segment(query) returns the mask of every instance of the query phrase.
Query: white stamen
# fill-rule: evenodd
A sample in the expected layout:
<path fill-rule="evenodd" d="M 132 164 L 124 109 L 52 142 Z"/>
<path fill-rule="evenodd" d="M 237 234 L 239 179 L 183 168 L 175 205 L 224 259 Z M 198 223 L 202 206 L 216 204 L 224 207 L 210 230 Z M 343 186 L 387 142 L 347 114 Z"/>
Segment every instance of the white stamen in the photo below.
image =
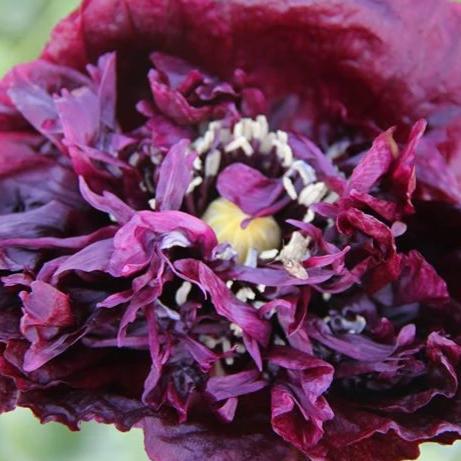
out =
<path fill-rule="evenodd" d="M 349 326 L 348 333 L 353 334 L 359 334 L 366 328 L 367 324 L 367 323 L 366 319 L 362 316 L 357 314 L 354 321 L 349 322 L 345 322 L 346 326 Z"/>
<path fill-rule="evenodd" d="M 202 168 L 203 163 L 200 157 L 197 156 L 194 160 L 193 163 L 193 168 L 196 170 L 201 170 Z"/>
<path fill-rule="evenodd" d="M 327 302 L 331 299 L 331 294 L 329 293 L 323 293 L 322 296 L 323 300 Z"/>
<path fill-rule="evenodd" d="M 208 129 L 205 133 L 203 137 L 198 139 L 197 141 L 194 147 L 195 147 L 196 151 L 200 154 L 209 150 L 213 142 L 215 137 L 215 133 L 214 130 L 212 130 Z"/>
<path fill-rule="evenodd" d="M 244 151 L 245 155 L 250 156 L 254 153 L 254 149 L 246 138 L 242 136 L 239 137 L 235 139 L 225 147 L 225 152 L 232 152 L 236 150 L 241 149 Z"/>
<path fill-rule="evenodd" d="M 230 129 L 226 128 L 222 128 L 219 130 L 220 142 L 225 145 L 232 141 L 233 137 L 231 132 Z"/>
<path fill-rule="evenodd" d="M 116 218 L 112 213 L 108 213 L 109 218 L 112 222 L 116 223 L 118 222 Z"/>
<path fill-rule="evenodd" d="M 134 153 L 130 156 L 129 161 L 128 163 L 132 166 L 136 166 L 140 158 L 140 156 L 138 152 Z"/>
<path fill-rule="evenodd" d="M 269 131 L 269 127 L 267 119 L 264 115 L 258 115 L 256 118 L 256 123 L 254 127 L 254 137 L 257 139 L 262 139 L 266 137 L 268 135 Z"/>
<path fill-rule="evenodd" d="M 290 240 L 287 245 L 283 246 L 279 259 L 295 259 L 301 261 L 305 259 L 311 239 L 309 236 L 305 237 L 298 231 L 292 233 Z"/>
<path fill-rule="evenodd" d="M 220 166 L 221 158 L 221 153 L 219 150 L 215 149 L 210 153 L 206 156 L 205 163 L 205 176 L 207 177 L 216 176 L 218 172 Z"/>
<path fill-rule="evenodd" d="M 346 140 L 342 140 L 342 141 L 337 142 L 329 147 L 326 152 L 326 155 L 329 159 L 334 160 L 342 156 L 346 150 L 350 145 L 350 141 Z"/>
<path fill-rule="evenodd" d="M 404 223 L 400 221 L 395 221 L 392 225 L 391 227 L 391 231 L 394 237 L 398 237 L 402 235 L 406 232 L 407 228 L 407 225 Z"/>
<path fill-rule="evenodd" d="M 177 291 L 175 295 L 175 300 L 177 305 L 180 306 L 184 304 L 187 300 L 187 298 L 191 290 L 192 286 L 191 282 L 186 281 L 185 280 Z"/>
<path fill-rule="evenodd" d="M 244 263 L 244 265 L 249 267 L 256 268 L 257 266 L 258 253 L 256 249 L 252 248 L 249 248 Z"/>
<path fill-rule="evenodd" d="M 236 352 L 239 354 L 244 354 L 246 351 L 246 349 L 244 345 L 240 343 L 239 342 L 236 346 Z"/>
<path fill-rule="evenodd" d="M 220 342 L 221 342 L 223 352 L 227 352 L 227 351 L 231 350 L 231 345 L 230 341 L 226 338 L 222 338 Z"/>
<path fill-rule="evenodd" d="M 235 124 L 233 128 L 233 134 L 234 138 L 239 138 L 243 136 L 243 120 L 241 120 Z"/>
<path fill-rule="evenodd" d="M 186 195 L 190 193 L 203 182 L 203 178 L 198 176 L 199 177 L 195 177 L 190 183 L 186 191 Z"/>
<path fill-rule="evenodd" d="M 263 293 L 265 291 L 266 287 L 266 285 L 262 284 L 258 284 L 257 286 L 257 290 L 261 293 Z"/>
<path fill-rule="evenodd" d="M 282 166 L 286 168 L 288 168 L 293 162 L 293 153 L 291 148 L 288 144 L 284 143 L 279 140 L 274 140 L 273 144 L 276 149 L 276 153 L 279 158 L 282 162 Z"/>
<path fill-rule="evenodd" d="M 276 138 L 275 134 L 273 133 L 268 133 L 267 136 L 263 137 L 262 136 L 261 143 L 259 148 L 259 152 L 263 154 L 269 154 L 272 150 L 274 146 L 274 142 Z"/>
<path fill-rule="evenodd" d="M 260 253 L 259 254 L 259 258 L 263 260 L 267 260 L 274 259 L 278 254 L 279 250 L 275 248 L 273 249 L 267 250 Z"/>
<path fill-rule="evenodd" d="M 315 203 L 319 202 L 328 190 L 324 182 L 317 182 L 317 183 L 311 184 L 303 188 L 299 196 L 298 201 L 301 205 L 303 205 L 307 207 Z"/>
<path fill-rule="evenodd" d="M 162 162 L 164 158 L 164 156 L 159 153 L 161 152 L 155 152 L 157 153 L 152 153 L 150 157 L 151 158 L 151 162 L 155 165 L 160 165 Z"/>
<path fill-rule="evenodd" d="M 339 195 L 337 193 L 332 191 L 322 199 L 323 202 L 330 203 L 334 203 L 339 199 Z"/>
<path fill-rule="evenodd" d="M 333 218 L 328 218 L 327 221 L 327 226 L 325 227 L 330 228 L 335 227 L 335 220 L 331 219 Z"/>
<path fill-rule="evenodd" d="M 208 126 L 208 130 L 215 131 L 219 130 L 220 129 L 222 125 L 220 121 L 211 121 Z"/>
<path fill-rule="evenodd" d="M 153 210 L 157 209 L 156 208 L 156 200 L 157 199 L 153 198 L 148 201 L 148 203 L 149 207 Z"/>
<path fill-rule="evenodd" d="M 222 349 L 224 353 L 229 351 L 230 349 L 231 351 L 231 345 L 230 341 L 226 338 L 221 339 Z M 228 357 L 225 359 L 225 363 L 230 366 L 231 364 L 232 366 L 234 362 L 234 358 L 230 357 Z"/>
<path fill-rule="evenodd" d="M 291 169 L 292 171 L 296 171 L 300 176 L 304 184 L 307 185 L 317 180 L 316 174 L 313 168 L 305 162 L 301 160 L 297 160 L 292 164 Z"/>
<path fill-rule="evenodd" d="M 242 122 L 242 134 L 250 143 L 253 137 L 253 120 L 246 118 L 241 120 L 241 124 Z"/>
<path fill-rule="evenodd" d="M 313 210 L 310 208 L 308 208 L 306 213 L 303 218 L 303 222 L 308 223 L 312 222 L 315 218 L 315 214 Z"/>
<path fill-rule="evenodd" d="M 207 335 L 200 335 L 199 337 L 199 341 L 206 345 L 208 348 L 213 349 L 219 344 L 219 340 L 218 342 L 214 337 Z"/>
<path fill-rule="evenodd" d="M 276 135 L 278 140 L 282 143 L 287 144 L 288 142 L 288 135 L 286 132 L 279 130 L 277 130 Z"/>
<path fill-rule="evenodd" d="M 254 308 L 258 310 L 266 304 L 265 302 L 261 301 L 254 301 L 252 304 Z"/>
<path fill-rule="evenodd" d="M 223 247 L 217 249 L 220 250 L 215 252 L 215 258 L 218 259 L 226 261 L 230 260 L 238 255 L 234 248 L 230 245 L 225 245 L 224 249 Z"/>
<path fill-rule="evenodd" d="M 242 287 L 244 288 L 239 289 L 236 294 L 236 298 L 243 302 L 245 302 L 248 300 L 254 300 L 256 296 L 255 292 L 251 289 L 247 287 Z"/>
<path fill-rule="evenodd" d="M 284 260 L 283 263 L 285 270 L 295 277 L 301 279 L 306 279 L 310 276 L 309 275 L 304 267 L 299 261 L 291 260 Z"/>
<path fill-rule="evenodd" d="M 280 346 L 286 346 L 286 342 L 280 337 L 281 336 L 275 335 L 274 340 L 274 344 Z"/>
<path fill-rule="evenodd" d="M 283 176 L 282 180 L 283 186 L 285 189 L 288 195 L 292 200 L 296 200 L 298 196 L 295 188 L 293 183 L 288 176 Z"/>
<path fill-rule="evenodd" d="M 229 279 L 226 283 L 226 286 L 230 289 L 231 289 L 234 283 L 234 281 L 230 280 Z"/>
<path fill-rule="evenodd" d="M 230 325 L 230 329 L 234 335 L 234 336 L 238 337 L 242 337 L 243 335 L 243 331 L 241 327 L 234 323 L 231 323 Z"/>

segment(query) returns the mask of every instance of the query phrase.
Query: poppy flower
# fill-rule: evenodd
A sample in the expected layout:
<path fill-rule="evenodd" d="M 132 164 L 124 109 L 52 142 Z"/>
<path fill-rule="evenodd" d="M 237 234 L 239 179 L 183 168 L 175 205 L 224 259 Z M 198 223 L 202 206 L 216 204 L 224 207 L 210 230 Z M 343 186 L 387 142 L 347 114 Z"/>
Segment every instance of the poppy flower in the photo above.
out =
<path fill-rule="evenodd" d="M 148 456 L 154 461 L 397 460 L 417 458 L 421 441 L 452 442 L 461 435 L 461 392 L 459 386 L 461 351 L 461 93 L 461 5 L 442 0 L 401 0 L 245 1 L 85 0 L 81 7 L 58 25 L 39 59 L 12 69 L 0 83 L 0 410 L 28 407 L 44 422 L 59 421 L 75 431 L 83 420 L 114 424 L 119 430 L 142 427 Z"/>

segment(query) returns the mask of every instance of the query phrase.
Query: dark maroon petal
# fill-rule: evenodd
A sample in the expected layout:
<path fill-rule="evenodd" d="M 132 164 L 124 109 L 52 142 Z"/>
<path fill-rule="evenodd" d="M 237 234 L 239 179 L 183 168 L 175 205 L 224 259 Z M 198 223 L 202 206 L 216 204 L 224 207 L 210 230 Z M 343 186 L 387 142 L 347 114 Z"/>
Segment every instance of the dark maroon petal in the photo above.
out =
<path fill-rule="evenodd" d="M 414 302 L 432 303 L 448 301 L 450 297 L 448 291 L 445 281 L 440 277 L 432 266 L 415 250 L 402 257 L 402 269 L 398 283 L 397 302 L 400 304 L 408 304 Z"/>
<path fill-rule="evenodd" d="M 210 6 L 207 1 L 181 2 L 168 6 L 162 2 L 124 1 L 109 4 L 102 0 L 86 1 L 81 10 L 64 21 L 56 30 L 43 56 L 50 60 L 78 67 L 106 51 L 125 50 L 125 57 L 138 56 L 141 50 L 159 49 L 188 59 L 230 78 L 235 68 L 243 68 L 256 85 L 262 88 L 273 100 L 296 91 L 301 97 L 301 106 L 305 114 L 318 113 L 320 106 L 324 112 L 338 111 L 338 106 L 347 108 L 347 117 L 351 119 L 372 120 L 385 126 L 398 122 L 414 121 L 422 117 L 429 117 L 434 124 L 440 124 L 460 113 L 456 108 L 461 99 L 458 62 L 459 47 L 454 45 L 460 19 L 459 7 L 456 3 L 427 0 L 416 10 L 412 5 L 393 0 L 384 5 L 371 1 L 348 0 L 339 4 L 334 1 L 300 4 L 296 2 L 236 2 Z M 431 66 L 415 66 L 414 61 L 408 58 L 416 47 L 421 51 L 418 58 L 421 62 L 431 62 Z M 422 31 L 419 26 L 427 11 L 431 11 L 432 23 Z M 319 101 L 331 101 L 321 105 Z"/>
<path fill-rule="evenodd" d="M 223 426 L 216 422 L 212 428 L 205 425 L 192 423 L 177 425 L 170 425 L 156 418 L 145 418 L 142 425 L 145 436 L 145 444 L 148 455 L 153 459 L 160 461 L 169 461 L 173 459 L 180 461 L 196 461 L 207 459 L 214 461 L 303 461 L 296 451 L 289 447 L 272 433 L 269 428 L 261 427 L 253 415 L 249 415 L 248 419 L 238 427 Z"/>
<path fill-rule="evenodd" d="M 416 158 L 417 192 L 417 196 L 425 200 L 432 199 L 439 199 L 453 203 L 457 203 L 461 202 L 461 193 L 459 183 L 454 172 L 440 151 L 437 146 L 437 137 L 435 136 L 435 140 L 431 139 L 431 134 L 422 139 L 418 146 Z"/>
<path fill-rule="evenodd" d="M 17 389 L 15 385 L 13 380 L 2 376 L 0 379 L 0 411 L 1 413 L 10 411 L 15 409 L 17 401 Z"/>
<path fill-rule="evenodd" d="M 274 431 L 305 453 L 318 442 L 323 434 L 323 423 L 333 418 L 334 413 L 323 396 L 332 382 L 334 370 L 329 364 L 307 354 L 287 347 L 274 347 L 268 358 L 271 362 L 291 371 L 286 380 L 282 380 L 272 388 L 272 423 Z"/>
<path fill-rule="evenodd" d="M 38 138 L 25 136 L 10 136 L 0 133 L 0 214 L 11 213 L 23 209 L 28 210 L 55 200 L 76 208 L 81 208 L 83 203 L 78 191 L 77 181 L 75 175 L 67 165 L 53 161 L 54 159 L 42 155 L 38 155 L 34 150 Z M 43 181 L 43 177 L 48 177 L 47 181 Z"/>
<path fill-rule="evenodd" d="M 397 198 L 402 202 L 402 206 L 404 213 L 411 213 L 415 210 L 412 203 L 412 199 L 416 186 L 416 152 L 417 146 L 421 139 L 426 128 L 426 122 L 420 119 L 412 128 L 406 145 L 400 154 L 391 175 L 392 187 Z"/>
<path fill-rule="evenodd" d="M 1 412 L 17 405 L 31 407 L 43 421 L 58 420 L 75 430 L 81 420 L 94 419 L 126 430 L 137 424 L 145 430 L 147 455 L 156 460 L 274 461 L 329 460 L 395 461 L 417 457 L 419 442 L 452 443 L 461 433 L 461 308 L 458 281 L 461 274 L 461 121 L 460 6 L 450 1 L 422 0 L 416 9 L 410 1 L 333 0 L 302 2 L 295 0 L 215 2 L 211 0 L 83 0 L 81 7 L 57 27 L 40 60 L 16 67 L 0 83 L 0 378 Z M 231 201 L 250 217 L 271 215 L 281 226 L 281 247 L 239 264 L 230 245 L 221 242 L 200 216 L 217 195 Z M 191 179 L 202 174 L 200 155 L 205 165 L 216 148 L 223 150 L 236 123 L 248 117 L 255 118 L 244 134 L 255 152 L 224 152 L 216 175 L 205 174 L 199 188 L 191 192 Z M 305 209 L 311 181 L 286 160 L 275 164 L 286 136 L 295 161 L 311 166 L 324 195 Z M 278 138 L 268 155 L 274 162 L 259 162 L 262 141 L 272 142 Z M 292 175 L 300 197 L 280 181 L 282 174 Z M 265 139 L 266 118 L 272 133 Z"/>
<path fill-rule="evenodd" d="M 161 82 L 157 71 L 152 70 L 149 74 L 149 80 L 155 103 L 160 112 L 180 125 L 185 125 L 196 124 L 209 118 L 211 112 L 209 107 L 204 107 L 196 108 L 190 105 L 182 94 L 178 91 L 173 90 Z"/>
<path fill-rule="evenodd" d="M 120 430 L 127 431 L 150 412 L 147 408 L 136 400 L 114 395 L 97 392 L 68 391 L 54 388 L 50 390 L 34 390 L 22 393 L 19 400 L 19 405 L 30 408 L 42 423 L 56 421 L 65 424 L 72 430 L 78 430 L 80 421 L 96 420 L 108 424 L 113 424 Z"/>
<path fill-rule="evenodd" d="M 24 292 L 21 297 L 23 302 L 25 313 L 21 321 L 21 330 L 24 336 L 32 343 L 24 358 L 24 370 L 33 371 L 64 351 L 70 345 L 66 340 L 68 336 L 61 333 L 76 324 L 68 296 L 48 284 L 35 280 L 31 285 L 31 293 Z"/>
<path fill-rule="evenodd" d="M 389 170 L 396 151 L 397 147 L 393 138 L 393 130 L 389 130 L 378 137 L 373 143 L 372 147 L 365 155 L 354 169 L 352 174 L 348 181 L 347 193 L 355 190 L 362 192 L 368 192 L 380 178 Z"/>

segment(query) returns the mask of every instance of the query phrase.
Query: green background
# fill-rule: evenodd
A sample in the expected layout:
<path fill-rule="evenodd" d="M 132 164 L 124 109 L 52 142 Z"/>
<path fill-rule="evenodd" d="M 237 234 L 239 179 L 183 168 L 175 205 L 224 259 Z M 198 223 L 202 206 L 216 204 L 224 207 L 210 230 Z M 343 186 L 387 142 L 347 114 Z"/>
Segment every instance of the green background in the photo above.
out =
<path fill-rule="evenodd" d="M 53 423 L 42 426 L 31 414 L 28 410 L 20 409 L 14 412 L 0 416 L 0 461 L 146 461 L 148 457 L 144 454 L 142 435 L 138 429 L 127 433 L 120 433 L 111 427 L 93 423 L 83 423 L 81 433 L 72 433 L 63 426 Z M 4 74 L 13 64 L 34 58 L 46 41 L 51 27 L 62 17 L 78 4 L 78 0 L 0 0 L 0 75 Z M 442 447 L 432 444 L 425 444 L 420 461 L 461 461 L 461 442 L 452 447 Z"/>

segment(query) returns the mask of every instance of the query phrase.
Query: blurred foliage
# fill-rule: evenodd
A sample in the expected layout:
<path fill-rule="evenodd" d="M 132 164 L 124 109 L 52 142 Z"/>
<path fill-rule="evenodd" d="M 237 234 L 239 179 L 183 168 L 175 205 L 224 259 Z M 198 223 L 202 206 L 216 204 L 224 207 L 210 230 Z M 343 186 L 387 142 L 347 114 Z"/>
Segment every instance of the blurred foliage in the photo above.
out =
<path fill-rule="evenodd" d="M 69 431 L 65 426 L 57 423 L 50 423 L 42 426 L 29 410 L 19 409 L 11 413 L 0 415 L 0 461 L 147 461 L 148 459 L 144 451 L 143 438 L 141 430 L 134 429 L 127 433 L 120 433 L 112 427 L 96 423 L 84 423 L 81 427 L 81 431 L 77 433 Z"/>
<path fill-rule="evenodd" d="M 0 417 L 0 461 L 143 461 L 147 460 L 144 450 L 141 430 L 133 430 L 128 433 L 120 433 L 111 427 L 95 423 L 82 423 L 82 430 L 77 434 L 69 431 L 62 425 L 52 423 L 42 426 L 32 415 L 29 410 L 20 409 Z M 79 0 L 0 0 L 0 75 L 4 74 L 14 64 L 32 59 L 39 53 L 46 41 L 53 25 L 78 5 Z M 420 461 L 459 461 L 461 457 L 461 442 L 452 447 L 444 447 L 434 444 L 425 444 Z"/>
<path fill-rule="evenodd" d="M 14 63 L 30 60 L 38 54 L 47 40 L 51 28 L 58 20 L 66 15 L 79 4 L 79 0 L 0 0 L 0 75 L 4 74 Z"/>

